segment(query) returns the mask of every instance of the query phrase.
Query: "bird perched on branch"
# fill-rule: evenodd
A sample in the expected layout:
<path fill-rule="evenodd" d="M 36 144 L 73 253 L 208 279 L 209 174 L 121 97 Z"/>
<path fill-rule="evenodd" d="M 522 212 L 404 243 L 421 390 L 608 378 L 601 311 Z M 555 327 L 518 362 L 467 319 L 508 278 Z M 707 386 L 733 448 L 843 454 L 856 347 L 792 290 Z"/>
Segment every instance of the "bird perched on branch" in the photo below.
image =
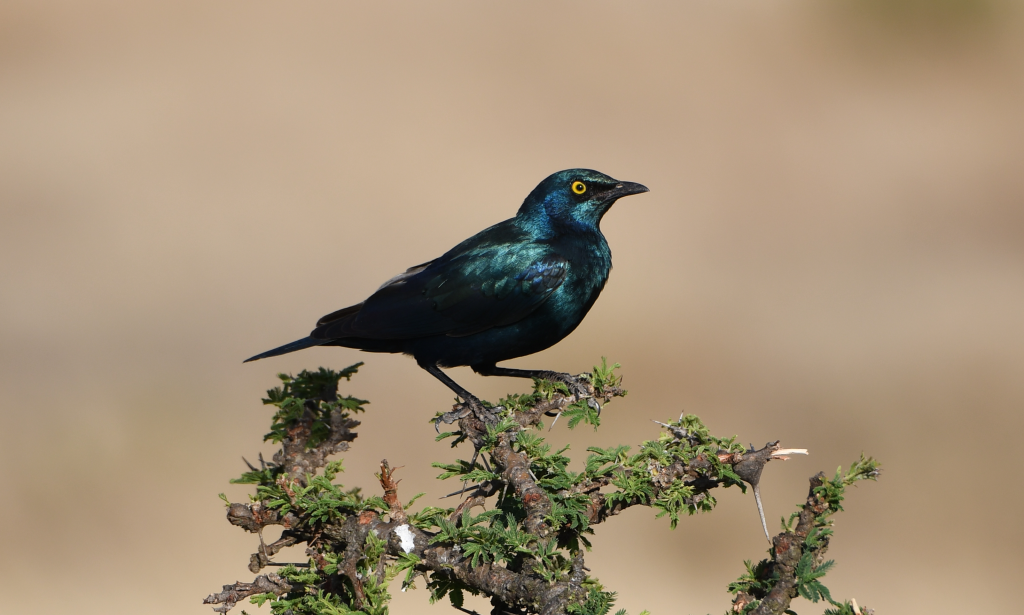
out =
<path fill-rule="evenodd" d="M 619 181 L 593 170 L 571 169 L 551 174 L 528 195 L 515 217 L 499 223 L 467 239 L 437 259 L 412 267 L 384 283 L 374 294 L 361 303 L 322 316 L 309 336 L 249 358 L 247 362 L 317 346 L 342 346 L 371 352 L 406 353 L 474 408 L 482 409 L 481 401 L 441 371 L 442 367 L 469 366 L 480 375 L 540 378 L 576 384 L 570 375 L 557 372 L 496 367 L 498 362 L 538 352 L 558 343 L 578 326 L 603 289 L 611 267 L 611 251 L 598 226 L 603 216 L 619 198 L 649 191 L 644 185 Z"/>

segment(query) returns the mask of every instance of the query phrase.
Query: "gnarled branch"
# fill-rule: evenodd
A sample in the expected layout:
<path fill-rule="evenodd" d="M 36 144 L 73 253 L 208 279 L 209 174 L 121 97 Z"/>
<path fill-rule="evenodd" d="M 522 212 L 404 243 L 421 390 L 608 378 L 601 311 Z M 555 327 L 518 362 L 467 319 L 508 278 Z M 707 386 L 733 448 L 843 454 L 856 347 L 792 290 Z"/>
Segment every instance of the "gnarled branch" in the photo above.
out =
<path fill-rule="evenodd" d="M 317 591 L 334 592 L 353 609 L 380 608 L 381 588 L 401 568 L 423 576 L 438 595 L 458 592 L 464 589 L 491 597 L 496 611 L 564 615 L 571 611 L 596 614 L 610 607 L 610 595 L 595 589 L 586 571 L 582 549 L 571 547 L 584 532 L 635 505 L 658 506 L 676 516 L 680 506 L 709 509 L 709 490 L 743 481 L 756 486 L 767 462 L 805 451 L 780 448 L 778 441 L 754 451 L 711 437 L 695 417 L 663 425 L 670 434 L 632 458 L 613 460 L 609 466 L 589 474 L 562 475 L 569 483 L 560 488 L 536 478 L 544 467 L 536 450 L 537 438 L 526 433 L 546 415 L 594 410 L 625 392 L 611 381 L 595 387 L 588 376 L 567 391 L 553 387 L 510 410 L 499 406 L 482 419 L 461 403 L 447 416 L 459 421 L 461 435 L 475 444 L 493 463 L 478 471 L 475 461 L 461 466 L 461 474 L 487 477 L 471 489 L 456 508 L 423 516 L 404 510 L 393 468 L 383 459 L 378 477 L 384 497 L 366 500 L 332 485 L 328 457 L 347 448 L 357 435 L 350 430 L 359 424 L 340 405 L 319 405 L 337 398 L 335 391 L 305 402 L 305 411 L 286 426 L 273 466 L 254 472 L 264 496 L 254 502 L 229 504 L 228 521 L 260 536 L 260 548 L 250 559 L 250 571 L 259 572 L 285 546 L 307 543 L 311 576 L 296 576 L 294 569 L 258 576 L 253 582 L 230 585 L 203 601 L 223 613 L 245 598 L 265 594 L 294 600 L 310 594 L 303 588 L 315 578 Z M 796 569 L 804 552 L 804 543 L 823 504 L 815 489 L 823 480 L 817 475 L 795 530 L 774 537 L 773 562 L 779 580 L 759 597 L 740 591 L 733 608 L 742 613 L 757 598 L 757 614 L 782 614 L 797 594 Z M 470 522 L 469 510 L 495 498 L 508 520 L 500 521 L 490 511 Z M 571 502 L 583 502 L 579 519 L 566 526 L 559 519 Z M 261 530 L 273 524 L 286 528 L 279 540 L 264 545 Z M 326 435 L 313 432 L 326 424 Z M 828 543 L 816 550 L 819 559 Z M 325 466 L 326 477 L 316 475 Z"/>

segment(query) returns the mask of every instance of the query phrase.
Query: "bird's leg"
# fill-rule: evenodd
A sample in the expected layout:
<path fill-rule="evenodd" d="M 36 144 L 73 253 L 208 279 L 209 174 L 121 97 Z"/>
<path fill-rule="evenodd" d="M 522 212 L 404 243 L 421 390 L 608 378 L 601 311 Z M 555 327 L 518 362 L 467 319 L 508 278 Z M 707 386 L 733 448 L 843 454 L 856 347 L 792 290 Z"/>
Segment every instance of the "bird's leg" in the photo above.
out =
<path fill-rule="evenodd" d="M 472 405 L 482 405 L 482 402 L 474 395 L 459 385 L 440 369 L 436 364 L 426 363 L 420 363 L 420 366 L 443 383 L 465 401 Z"/>
<path fill-rule="evenodd" d="M 476 372 L 485 376 L 498 376 L 539 379 L 563 383 L 568 387 L 569 391 L 580 399 L 591 396 L 591 392 L 585 383 L 568 373 L 545 370 L 530 370 L 498 367 L 494 365 L 476 365 L 471 368 Z"/>
<path fill-rule="evenodd" d="M 491 424 L 495 421 L 494 413 L 489 409 L 485 407 L 481 400 L 459 385 L 442 371 L 436 364 L 423 362 L 418 364 L 425 370 L 443 383 L 460 397 L 477 417 L 486 424 Z M 452 411 L 437 419 L 449 424 L 457 420 L 465 417 L 468 413 L 460 411 Z"/>

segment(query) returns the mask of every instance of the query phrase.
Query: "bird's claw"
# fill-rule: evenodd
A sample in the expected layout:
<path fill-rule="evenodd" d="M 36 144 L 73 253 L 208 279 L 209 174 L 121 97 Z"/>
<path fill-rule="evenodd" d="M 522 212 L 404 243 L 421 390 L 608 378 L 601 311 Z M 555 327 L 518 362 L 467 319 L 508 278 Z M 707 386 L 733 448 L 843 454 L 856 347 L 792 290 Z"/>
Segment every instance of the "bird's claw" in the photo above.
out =
<path fill-rule="evenodd" d="M 472 409 L 466 404 L 456 404 L 450 412 L 442 414 L 434 421 L 435 428 L 439 433 L 439 426 L 442 422 L 446 424 L 451 424 L 468 416 L 472 413 Z"/>
<path fill-rule="evenodd" d="M 575 397 L 577 401 L 581 401 L 585 399 L 588 406 L 599 414 L 601 410 L 601 405 L 594 397 L 594 389 L 590 383 L 585 378 L 577 377 L 567 373 L 553 372 L 549 372 L 547 379 L 565 385 L 570 396 Z M 553 428 L 555 422 L 562 412 L 562 410 L 545 412 L 546 416 L 552 416 L 556 417 L 551 426 Z"/>
<path fill-rule="evenodd" d="M 564 384 L 567 388 L 570 394 L 579 399 L 589 398 L 593 396 L 593 389 L 588 381 L 582 378 L 566 373 L 553 372 L 551 380 Z"/>
<path fill-rule="evenodd" d="M 470 403 L 472 415 L 474 415 L 482 422 L 486 425 L 493 425 L 497 423 L 499 414 L 504 408 L 500 406 L 489 408 L 477 401 L 476 403 Z"/>
<path fill-rule="evenodd" d="M 497 416 L 502 407 L 492 408 L 486 407 L 483 403 L 476 399 L 470 399 L 454 405 L 452 410 L 437 417 L 434 422 L 435 426 L 435 430 L 439 431 L 439 426 L 442 422 L 446 424 L 451 424 L 459 420 L 465 419 L 472 415 L 485 424 L 493 424 L 497 422 Z"/>

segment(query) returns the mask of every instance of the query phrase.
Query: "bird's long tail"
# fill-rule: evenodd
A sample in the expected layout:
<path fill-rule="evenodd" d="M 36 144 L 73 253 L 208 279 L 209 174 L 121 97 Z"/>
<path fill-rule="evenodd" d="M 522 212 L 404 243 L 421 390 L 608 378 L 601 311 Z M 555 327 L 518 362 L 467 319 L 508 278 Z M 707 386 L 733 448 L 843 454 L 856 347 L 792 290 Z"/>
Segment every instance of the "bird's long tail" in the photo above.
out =
<path fill-rule="evenodd" d="M 244 362 L 248 362 L 289 353 L 303 349 L 321 345 L 331 341 L 327 339 L 315 339 L 311 337 L 306 337 L 256 355 L 245 360 Z"/>

